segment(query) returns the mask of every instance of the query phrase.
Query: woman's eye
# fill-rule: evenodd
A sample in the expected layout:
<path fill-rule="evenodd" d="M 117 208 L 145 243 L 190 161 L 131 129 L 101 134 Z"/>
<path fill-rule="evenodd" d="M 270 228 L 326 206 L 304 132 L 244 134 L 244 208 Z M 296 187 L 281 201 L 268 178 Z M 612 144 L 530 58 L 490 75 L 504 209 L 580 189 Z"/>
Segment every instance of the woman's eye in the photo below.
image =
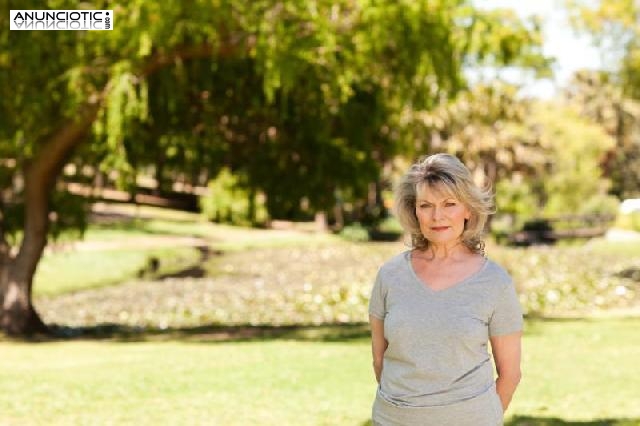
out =
<path fill-rule="evenodd" d="M 449 202 L 444 205 L 448 207 L 454 206 L 457 204 L 453 202 Z"/>

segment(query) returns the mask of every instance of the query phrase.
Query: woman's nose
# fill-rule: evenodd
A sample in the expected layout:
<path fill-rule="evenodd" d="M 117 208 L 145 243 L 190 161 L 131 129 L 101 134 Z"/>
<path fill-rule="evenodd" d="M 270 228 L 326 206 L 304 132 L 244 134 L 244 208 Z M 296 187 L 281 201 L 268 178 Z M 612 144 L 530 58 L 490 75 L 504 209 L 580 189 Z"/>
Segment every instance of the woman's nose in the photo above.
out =
<path fill-rule="evenodd" d="M 440 208 L 438 207 L 433 207 L 432 212 L 432 219 L 436 220 L 440 218 L 442 214 L 442 212 Z"/>

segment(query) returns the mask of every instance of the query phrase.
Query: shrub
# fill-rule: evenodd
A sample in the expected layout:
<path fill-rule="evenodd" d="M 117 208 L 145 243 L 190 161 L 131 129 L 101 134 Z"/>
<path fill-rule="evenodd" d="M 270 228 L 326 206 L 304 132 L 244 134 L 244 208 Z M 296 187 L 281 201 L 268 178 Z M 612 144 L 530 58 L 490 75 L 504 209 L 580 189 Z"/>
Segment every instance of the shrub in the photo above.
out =
<path fill-rule="evenodd" d="M 369 233 L 367 229 L 359 223 L 355 222 L 354 224 L 348 225 L 343 228 L 340 232 L 339 235 L 343 238 L 348 241 L 355 242 L 365 242 L 369 240 Z"/>
<path fill-rule="evenodd" d="M 237 225 L 252 225 L 256 223 L 265 222 L 267 219 L 267 213 L 263 197 L 257 195 L 242 185 L 242 181 L 241 176 L 235 175 L 227 168 L 223 168 L 215 179 L 211 180 L 208 185 L 208 194 L 200 198 L 200 206 L 204 215 L 210 220 L 215 222 L 232 224 Z"/>
<path fill-rule="evenodd" d="M 581 214 L 588 214 L 609 215 L 614 216 L 618 211 L 620 203 L 616 197 L 610 195 L 596 194 L 585 202 L 582 206 L 579 212 Z"/>

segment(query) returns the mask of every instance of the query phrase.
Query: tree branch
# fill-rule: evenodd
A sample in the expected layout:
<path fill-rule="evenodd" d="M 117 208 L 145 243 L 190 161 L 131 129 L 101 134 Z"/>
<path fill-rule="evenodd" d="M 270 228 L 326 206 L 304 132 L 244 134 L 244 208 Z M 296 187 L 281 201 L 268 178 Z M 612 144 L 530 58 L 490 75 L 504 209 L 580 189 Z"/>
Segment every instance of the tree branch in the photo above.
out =
<path fill-rule="evenodd" d="M 198 45 L 188 46 L 180 46 L 168 53 L 162 52 L 152 55 L 148 62 L 141 68 L 139 76 L 147 76 L 166 66 L 173 64 L 177 61 L 193 59 L 208 58 L 216 55 L 217 57 L 226 58 L 230 57 L 237 53 L 241 47 L 242 37 L 237 37 L 234 39 L 230 37 L 216 46 L 208 42 Z M 249 38 L 244 48 L 248 52 L 255 43 L 255 38 Z"/>

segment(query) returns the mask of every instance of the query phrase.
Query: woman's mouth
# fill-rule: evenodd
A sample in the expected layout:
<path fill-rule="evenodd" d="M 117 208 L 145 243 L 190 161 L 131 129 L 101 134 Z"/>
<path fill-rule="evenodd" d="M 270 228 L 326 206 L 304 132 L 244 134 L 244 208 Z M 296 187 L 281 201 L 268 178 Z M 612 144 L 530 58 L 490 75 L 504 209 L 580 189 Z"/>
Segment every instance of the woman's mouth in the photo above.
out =
<path fill-rule="evenodd" d="M 440 226 L 438 227 L 431 227 L 432 230 L 438 232 L 445 231 L 450 228 L 447 226 Z"/>

